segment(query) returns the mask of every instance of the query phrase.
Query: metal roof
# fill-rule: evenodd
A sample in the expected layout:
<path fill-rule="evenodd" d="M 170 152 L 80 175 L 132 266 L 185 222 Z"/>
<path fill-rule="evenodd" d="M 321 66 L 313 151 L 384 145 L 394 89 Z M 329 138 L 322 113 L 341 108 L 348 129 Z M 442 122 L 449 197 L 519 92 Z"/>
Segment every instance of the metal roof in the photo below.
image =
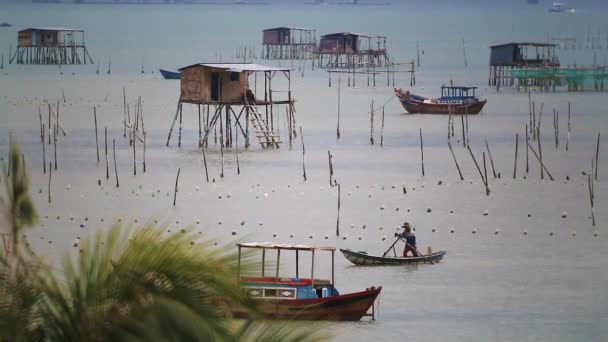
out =
<path fill-rule="evenodd" d="M 284 250 L 298 250 L 311 251 L 315 250 L 328 251 L 335 251 L 335 247 L 317 247 L 304 245 L 300 245 L 280 244 L 269 242 L 253 242 L 249 243 L 240 243 L 236 246 L 247 248 L 273 249 Z"/>
<path fill-rule="evenodd" d="M 322 35 L 321 38 L 331 36 L 344 36 L 353 35 L 363 37 L 374 37 L 371 35 L 361 33 L 347 32 L 337 32 L 339 33 L 334 33 Z"/>
<path fill-rule="evenodd" d="M 460 89 L 467 90 L 474 89 L 478 89 L 478 87 L 474 86 L 443 86 L 440 88 L 445 89 Z"/>
<path fill-rule="evenodd" d="M 19 31 L 19 32 L 30 31 L 58 31 L 77 32 L 84 32 L 84 30 L 80 29 L 69 28 L 57 27 L 31 27 Z"/>
<path fill-rule="evenodd" d="M 557 44 L 545 43 L 525 42 L 513 42 L 509 43 L 490 46 L 490 48 L 493 48 L 507 46 L 512 45 L 525 46 L 544 47 L 555 47 L 556 45 Z"/>
<path fill-rule="evenodd" d="M 291 27 L 284 26 L 282 27 L 278 27 L 266 29 L 262 30 L 265 31 L 270 31 L 284 29 L 296 30 L 303 31 L 314 31 L 314 29 L 309 28 Z"/>
<path fill-rule="evenodd" d="M 180 71 L 186 69 L 193 67 L 199 66 L 203 66 L 211 68 L 223 69 L 230 72 L 237 72 L 250 71 L 254 72 L 265 71 L 289 71 L 292 69 L 286 68 L 280 68 L 249 63 L 199 63 L 191 65 L 179 69 Z"/>

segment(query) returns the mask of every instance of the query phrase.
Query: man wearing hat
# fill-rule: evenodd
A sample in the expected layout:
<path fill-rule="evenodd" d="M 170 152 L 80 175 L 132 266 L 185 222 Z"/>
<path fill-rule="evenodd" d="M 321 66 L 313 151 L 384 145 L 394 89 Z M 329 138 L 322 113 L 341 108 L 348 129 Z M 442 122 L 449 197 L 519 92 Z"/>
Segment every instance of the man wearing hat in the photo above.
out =
<path fill-rule="evenodd" d="M 407 257 L 407 253 L 411 251 L 413 256 L 418 256 L 418 253 L 416 247 L 416 238 L 414 233 L 411 228 L 409 223 L 405 222 L 402 226 L 403 229 L 404 227 L 404 232 L 400 234 L 397 233 L 394 235 L 399 236 L 406 240 L 404 241 L 406 242 L 403 253 L 403 257 Z"/>

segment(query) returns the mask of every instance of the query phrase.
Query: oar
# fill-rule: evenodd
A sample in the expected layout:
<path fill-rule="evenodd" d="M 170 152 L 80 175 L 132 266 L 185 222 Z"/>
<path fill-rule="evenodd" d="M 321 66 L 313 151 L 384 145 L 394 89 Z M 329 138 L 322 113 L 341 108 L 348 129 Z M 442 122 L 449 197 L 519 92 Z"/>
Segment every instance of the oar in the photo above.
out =
<path fill-rule="evenodd" d="M 395 239 L 395 241 L 387 250 L 383 255 L 384 258 L 393 247 L 394 249 L 395 244 L 400 240 L 402 239 L 399 236 L 396 241 Z"/>
<path fill-rule="evenodd" d="M 418 251 L 415 247 L 408 243 L 407 242 L 407 241 L 402 239 L 405 244 L 413 249 L 418 255 L 423 257 L 428 262 L 432 264 L 434 263 L 433 261 Z"/>

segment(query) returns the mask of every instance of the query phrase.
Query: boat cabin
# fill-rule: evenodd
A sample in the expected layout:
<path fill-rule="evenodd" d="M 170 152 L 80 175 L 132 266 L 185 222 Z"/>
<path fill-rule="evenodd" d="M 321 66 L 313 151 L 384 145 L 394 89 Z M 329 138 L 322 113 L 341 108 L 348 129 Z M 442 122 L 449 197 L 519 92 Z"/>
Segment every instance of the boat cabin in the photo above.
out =
<path fill-rule="evenodd" d="M 238 272 L 237 276 L 241 284 L 243 291 L 250 297 L 256 299 L 290 300 L 301 299 L 315 299 L 328 297 L 339 296 L 339 292 L 335 289 L 334 268 L 334 263 L 335 247 L 318 247 L 299 245 L 278 244 L 267 242 L 258 243 L 255 242 L 251 243 L 238 243 Z M 261 251 L 262 257 L 261 277 L 241 277 L 240 272 L 240 264 L 242 252 L 244 248 L 249 249 L 255 249 Z M 332 276 L 331 280 L 327 280 L 315 279 L 315 258 L 316 252 L 325 251 L 331 252 L 332 270 Z M 279 275 L 281 251 L 295 252 L 296 265 L 295 272 L 295 277 L 282 277 Z M 311 259 L 311 263 L 310 278 L 300 278 L 299 265 L 299 257 L 301 252 L 310 253 Z M 266 274 L 266 252 L 276 252 L 276 268 L 273 274 Z"/>
<path fill-rule="evenodd" d="M 454 99 L 475 98 L 475 93 L 477 87 L 450 86 L 441 86 L 441 99 Z"/>

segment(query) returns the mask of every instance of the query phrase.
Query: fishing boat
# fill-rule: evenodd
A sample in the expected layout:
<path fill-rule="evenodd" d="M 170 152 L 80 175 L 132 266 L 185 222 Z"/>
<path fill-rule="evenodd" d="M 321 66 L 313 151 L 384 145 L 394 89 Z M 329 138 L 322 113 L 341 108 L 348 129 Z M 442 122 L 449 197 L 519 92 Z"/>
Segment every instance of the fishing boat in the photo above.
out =
<path fill-rule="evenodd" d="M 170 71 L 162 69 L 159 69 L 160 72 L 164 78 L 165 79 L 181 79 L 181 73 L 179 72 Z"/>
<path fill-rule="evenodd" d="M 576 9 L 567 7 L 564 3 L 557 2 L 553 2 L 551 7 L 549 8 L 549 12 L 556 13 L 574 13 Z"/>
<path fill-rule="evenodd" d="M 10 23 L 6 22 L 2 22 L 1 24 L 0 22 L 0 27 L 11 27 L 12 25 Z"/>
<path fill-rule="evenodd" d="M 395 94 L 399 99 L 401 103 L 407 112 L 412 114 L 416 113 L 425 114 L 479 114 L 488 100 L 475 97 L 475 91 L 477 87 L 441 86 L 441 98 L 428 98 L 416 95 L 401 89 L 395 89 Z"/>
<path fill-rule="evenodd" d="M 379 265 L 398 265 L 418 263 L 435 263 L 440 261 L 446 253 L 446 251 L 439 251 L 424 255 L 403 257 L 393 256 L 375 256 L 369 255 L 365 252 L 362 251 L 356 252 L 349 249 L 340 249 L 344 256 L 352 263 L 356 265 L 368 266 Z"/>
<path fill-rule="evenodd" d="M 374 303 L 381 291 L 382 287 L 371 287 L 359 292 L 342 294 L 335 288 L 334 269 L 335 247 L 318 247 L 299 245 L 276 244 L 267 242 L 261 243 L 238 243 L 238 276 L 243 292 L 258 304 L 258 309 L 266 318 L 275 319 L 327 320 L 338 321 L 359 321 L 362 317 L 367 316 L 374 318 Z M 240 277 L 240 271 L 241 249 L 254 249 L 261 250 L 262 258 L 262 264 L 261 277 Z M 315 257 L 317 253 L 322 251 L 331 252 L 332 269 L 331 280 L 315 279 Z M 295 252 L 296 269 L 294 278 L 281 277 L 279 273 L 281 251 Z M 301 252 L 310 252 L 312 260 L 310 278 L 300 278 L 299 269 L 299 257 Z M 265 261 L 267 251 L 276 251 L 276 269 L 271 277 L 266 274 Z M 232 312 L 234 317 L 241 318 L 247 317 L 246 313 L 238 310 Z"/>

